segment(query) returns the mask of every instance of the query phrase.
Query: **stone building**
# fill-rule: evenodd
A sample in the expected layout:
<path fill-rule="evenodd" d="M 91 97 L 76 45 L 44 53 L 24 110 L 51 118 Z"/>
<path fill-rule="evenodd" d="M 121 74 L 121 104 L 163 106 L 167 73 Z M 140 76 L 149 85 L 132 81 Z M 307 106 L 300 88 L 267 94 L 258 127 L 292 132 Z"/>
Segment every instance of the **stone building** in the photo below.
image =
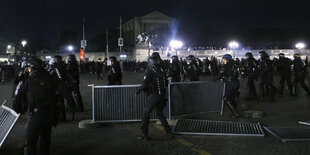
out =
<path fill-rule="evenodd" d="M 138 39 L 139 38 L 137 37 L 143 33 L 159 36 L 157 40 L 162 41 L 166 39 L 171 37 L 170 33 L 175 21 L 175 19 L 167 16 L 160 12 L 156 11 L 149 14 L 145 15 L 141 17 L 135 17 L 131 19 L 123 24 L 122 25 L 122 36 L 124 39 L 124 47 L 127 48 L 131 48 L 135 47 L 136 44 Z"/>

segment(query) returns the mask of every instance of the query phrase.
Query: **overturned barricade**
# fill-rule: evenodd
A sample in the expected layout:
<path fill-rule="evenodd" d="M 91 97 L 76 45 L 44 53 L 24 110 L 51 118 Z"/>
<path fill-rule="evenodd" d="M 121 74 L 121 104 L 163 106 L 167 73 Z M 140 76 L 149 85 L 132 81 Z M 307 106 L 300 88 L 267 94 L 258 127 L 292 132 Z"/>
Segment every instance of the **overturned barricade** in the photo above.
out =
<path fill-rule="evenodd" d="M 6 100 L 0 108 L 0 149 L 2 145 L 12 129 L 18 119 L 20 115 L 21 114 L 18 114 L 14 111 L 8 107 L 4 105 L 6 102 Z"/>
<path fill-rule="evenodd" d="M 139 121 L 143 118 L 143 114 L 144 108 L 147 103 L 147 97 L 145 93 L 137 94 L 136 93 L 141 85 L 125 85 L 105 86 L 101 86 L 89 85 L 92 89 L 92 120 L 95 122 L 122 122 Z M 190 82 L 170 83 L 168 89 L 168 104 L 164 110 L 164 114 L 169 120 L 174 116 L 188 114 L 193 114 L 209 112 L 221 112 L 223 109 L 223 96 L 225 87 L 223 83 L 219 82 L 207 81 L 202 82 Z M 154 111 L 151 116 L 151 119 L 156 119 L 156 115 Z"/>

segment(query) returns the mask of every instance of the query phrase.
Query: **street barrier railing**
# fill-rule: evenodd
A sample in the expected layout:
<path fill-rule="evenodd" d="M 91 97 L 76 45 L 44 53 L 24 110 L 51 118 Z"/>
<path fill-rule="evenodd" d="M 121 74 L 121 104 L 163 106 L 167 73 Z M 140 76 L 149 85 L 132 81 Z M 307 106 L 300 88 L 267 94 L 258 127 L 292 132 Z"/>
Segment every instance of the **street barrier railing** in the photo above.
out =
<path fill-rule="evenodd" d="M 20 115 L 19 113 L 18 115 L 15 111 L 4 105 L 6 102 L 5 100 L 2 106 L 1 104 L 0 111 L 0 149 L 2 145 L 12 129 L 18 119 Z"/>
<path fill-rule="evenodd" d="M 168 97 L 169 102 L 170 116 L 182 115 L 191 114 L 205 113 L 214 112 L 220 112 L 222 115 L 223 109 L 223 104 L 224 106 L 223 98 L 225 90 L 225 83 L 218 81 L 200 81 L 196 82 L 174 82 L 169 85 L 169 99 Z"/>
<path fill-rule="evenodd" d="M 135 94 L 141 85 L 126 85 L 104 86 L 89 85 L 92 89 L 92 118 L 94 122 L 119 122 L 142 121 L 144 110 L 147 104 L 147 96 L 145 93 Z M 204 81 L 198 82 L 184 82 L 170 83 L 168 89 L 168 102 L 166 107 L 164 110 L 164 115 L 169 119 L 175 116 L 182 115 L 215 112 L 223 112 L 223 98 L 225 86 L 222 82 Z M 155 109 L 151 115 L 151 119 L 156 119 Z"/>
<path fill-rule="evenodd" d="M 139 89 L 140 85 L 126 85 L 104 86 L 100 86 L 88 85 L 92 87 L 92 98 L 93 114 L 92 118 L 94 122 L 122 122 L 137 121 L 141 121 L 143 117 L 144 108 L 147 103 L 147 97 L 145 93 L 136 94 L 137 90 Z M 152 112 L 151 119 L 156 119 L 156 115 L 155 112 Z M 168 109 L 164 108 L 164 113 L 166 117 L 168 114 Z"/>

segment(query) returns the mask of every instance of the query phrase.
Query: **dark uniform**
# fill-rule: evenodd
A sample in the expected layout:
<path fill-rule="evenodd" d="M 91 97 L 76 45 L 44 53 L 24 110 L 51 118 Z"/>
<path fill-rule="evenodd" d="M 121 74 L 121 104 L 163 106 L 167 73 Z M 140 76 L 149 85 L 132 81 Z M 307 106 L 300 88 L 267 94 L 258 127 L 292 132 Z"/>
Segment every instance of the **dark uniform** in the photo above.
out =
<path fill-rule="evenodd" d="M 257 96 L 254 80 L 257 78 L 258 67 L 258 63 L 253 56 L 252 53 L 249 52 L 245 54 L 246 59 L 244 60 L 244 64 L 240 65 L 244 67 L 244 74 L 241 74 L 248 78 L 247 85 L 249 88 L 249 92 L 248 99 L 256 98 Z"/>
<path fill-rule="evenodd" d="M 111 65 L 110 65 L 107 78 L 109 83 L 107 84 L 110 85 L 122 85 L 122 74 L 120 66 L 120 64 L 116 59 L 116 57 L 112 56 L 110 58 Z"/>
<path fill-rule="evenodd" d="M 73 97 L 72 92 L 68 85 L 68 79 L 66 71 L 66 64 L 62 61 L 62 57 L 58 55 L 56 55 L 50 60 L 48 68 L 48 71 L 53 78 L 53 80 L 56 85 L 56 91 L 58 100 L 59 118 L 60 121 L 66 121 L 66 112 L 64 103 L 64 99 L 68 100 L 67 101 L 67 103 L 73 115 L 76 110 L 76 104 Z"/>
<path fill-rule="evenodd" d="M 80 112 L 84 111 L 84 108 L 81 95 L 80 93 L 79 84 L 80 83 L 79 78 L 79 72 L 78 63 L 75 57 L 75 55 L 71 54 L 67 57 L 66 62 L 66 67 L 67 79 L 70 89 L 71 91 L 72 89 L 74 99 L 77 105 L 77 110 Z"/>
<path fill-rule="evenodd" d="M 261 81 L 260 81 L 261 99 L 262 100 L 264 100 L 267 95 L 270 95 L 272 101 L 274 101 L 275 97 L 275 93 L 276 89 L 273 84 L 274 83 L 273 78 L 273 63 L 269 58 L 269 57 L 265 51 L 261 51 L 260 54 L 259 69 Z"/>
<path fill-rule="evenodd" d="M 201 72 L 200 68 L 196 61 L 194 56 L 193 55 L 189 55 L 187 58 L 188 65 L 186 69 L 187 76 L 190 80 L 191 81 L 199 81 L 200 72 Z"/>
<path fill-rule="evenodd" d="M 26 81 L 17 87 L 16 92 L 16 96 L 22 95 L 26 96 L 28 110 L 30 117 L 27 128 L 26 133 L 26 140 L 27 144 L 26 150 L 28 155 L 36 155 L 36 148 L 38 139 L 40 139 L 40 147 L 39 145 L 40 154 L 45 155 L 49 154 L 51 139 L 51 134 L 52 126 L 56 126 L 57 122 L 57 118 L 56 114 L 57 106 L 55 90 L 55 86 L 51 77 L 48 72 L 43 69 L 41 60 L 35 57 L 30 59 L 29 64 L 29 75 Z M 19 112 L 23 106 L 23 102 L 15 102 L 14 109 Z"/>
<path fill-rule="evenodd" d="M 293 92 L 291 78 L 291 73 L 292 75 L 291 68 L 292 62 L 288 57 L 287 59 L 283 53 L 280 53 L 279 55 L 279 59 L 276 64 L 277 71 L 279 74 L 281 78 L 280 80 L 279 93 L 281 95 L 282 95 L 284 87 L 284 83 L 286 82 L 290 90 L 290 93 L 293 97 Z"/>
<path fill-rule="evenodd" d="M 167 77 L 165 71 L 160 67 L 160 63 L 157 58 L 153 57 L 150 57 L 148 61 L 149 61 L 149 68 L 144 79 L 143 83 L 141 87 L 137 93 L 139 93 L 142 91 L 146 92 L 148 95 L 148 103 L 144 110 L 144 115 L 142 124 L 141 128 L 143 133 L 143 135 L 146 139 L 148 135 L 148 128 L 150 120 L 150 114 L 153 109 L 156 108 L 156 115 L 161 122 L 161 123 L 165 130 L 167 134 L 167 136 L 172 136 L 172 132 L 170 127 L 169 126 L 165 116 L 164 116 L 162 111 L 166 105 L 166 89 L 168 85 Z"/>
<path fill-rule="evenodd" d="M 310 95 L 310 91 L 308 87 L 306 85 L 304 79 L 305 81 L 306 72 L 307 74 L 306 69 L 306 65 L 302 59 L 301 59 L 299 54 L 295 54 L 294 57 L 293 65 L 294 79 L 294 95 L 297 95 L 297 86 L 299 82 L 301 86 L 307 93 L 307 95 Z"/>
<path fill-rule="evenodd" d="M 225 81 L 226 86 L 224 100 L 228 107 L 232 113 L 232 118 L 235 118 L 239 117 L 238 106 L 238 98 L 240 94 L 239 90 L 240 84 L 239 79 L 238 81 L 239 74 L 237 68 L 236 69 L 232 59 L 232 56 L 228 54 L 225 54 L 223 57 L 224 64 L 222 65 L 221 65 L 219 77 L 224 83 Z"/>
<path fill-rule="evenodd" d="M 169 77 L 171 77 L 171 82 L 180 82 L 181 80 L 181 67 L 180 63 L 178 59 L 178 56 L 173 56 L 172 58 L 172 62 L 170 66 L 169 73 L 170 71 Z"/>

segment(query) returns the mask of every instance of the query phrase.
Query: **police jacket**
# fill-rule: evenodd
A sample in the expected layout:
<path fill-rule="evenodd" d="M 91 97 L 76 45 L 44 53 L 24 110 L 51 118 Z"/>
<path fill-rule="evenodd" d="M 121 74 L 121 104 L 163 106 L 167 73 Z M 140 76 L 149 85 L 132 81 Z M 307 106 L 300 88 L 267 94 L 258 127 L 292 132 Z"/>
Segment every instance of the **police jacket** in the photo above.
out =
<path fill-rule="evenodd" d="M 237 69 L 236 66 L 233 65 L 233 62 L 229 62 L 226 64 L 221 65 L 220 69 L 220 73 L 218 78 L 222 80 L 224 81 L 222 82 L 229 82 L 233 80 L 238 80 L 239 74 Z"/>
<path fill-rule="evenodd" d="M 121 82 L 122 78 L 122 74 L 119 62 L 115 62 L 110 68 L 108 72 L 108 74 L 107 78 L 109 82 L 110 83 Z"/>
<path fill-rule="evenodd" d="M 277 62 L 276 66 L 277 70 L 281 76 L 288 75 L 292 74 L 291 73 L 291 67 L 292 63 L 290 59 L 288 58 L 280 58 Z"/>
<path fill-rule="evenodd" d="M 294 60 L 293 63 L 293 70 L 295 75 L 305 75 L 307 73 L 306 70 L 307 69 L 306 64 L 301 60 L 303 59 L 298 58 Z"/>
<path fill-rule="evenodd" d="M 147 93 L 147 94 L 151 94 L 166 95 L 166 89 L 168 85 L 168 81 L 167 79 L 166 72 L 160 67 L 152 67 L 147 70 L 143 83 L 138 92 L 143 91 Z"/>
<path fill-rule="evenodd" d="M 70 62 L 72 63 L 68 63 L 66 67 L 67 78 L 69 82 L 78 83 L 79 83 L 79 71 L 78 64 L 75 62 Z"/>
<path fill-rule="evenodd" d="M 192 62 L 188 65 L 187 70 L 187 72 L 188 76 L 191 81 L 199 81 L 200 72 L 201 72 L 200 68 L 196 62 Z"/>
<path fill-rule="evenodd" d="M 37 113 L 44 114 L 51 116 L 53 119 L 56 115 L 57 105 L 55 89 L 55 86 L 51 77 L 48 72 L 43 69 L 38 70 L 34 71 L 28 76 L 28 78 L 24 83 L 22 82 L 19 84 L 15 92 L 16 99 L 17 97 L 24 95 L 26 98 L 26 103 L 21 100 L 17 100 L 14 104 L 13 106 L 15 111 L 19 112 L 23 113 L 24 112 L 20 110 L 25 110 L 21 107 L 27 107 L 28 111 L 30 115 L 36 115 Z"/>

